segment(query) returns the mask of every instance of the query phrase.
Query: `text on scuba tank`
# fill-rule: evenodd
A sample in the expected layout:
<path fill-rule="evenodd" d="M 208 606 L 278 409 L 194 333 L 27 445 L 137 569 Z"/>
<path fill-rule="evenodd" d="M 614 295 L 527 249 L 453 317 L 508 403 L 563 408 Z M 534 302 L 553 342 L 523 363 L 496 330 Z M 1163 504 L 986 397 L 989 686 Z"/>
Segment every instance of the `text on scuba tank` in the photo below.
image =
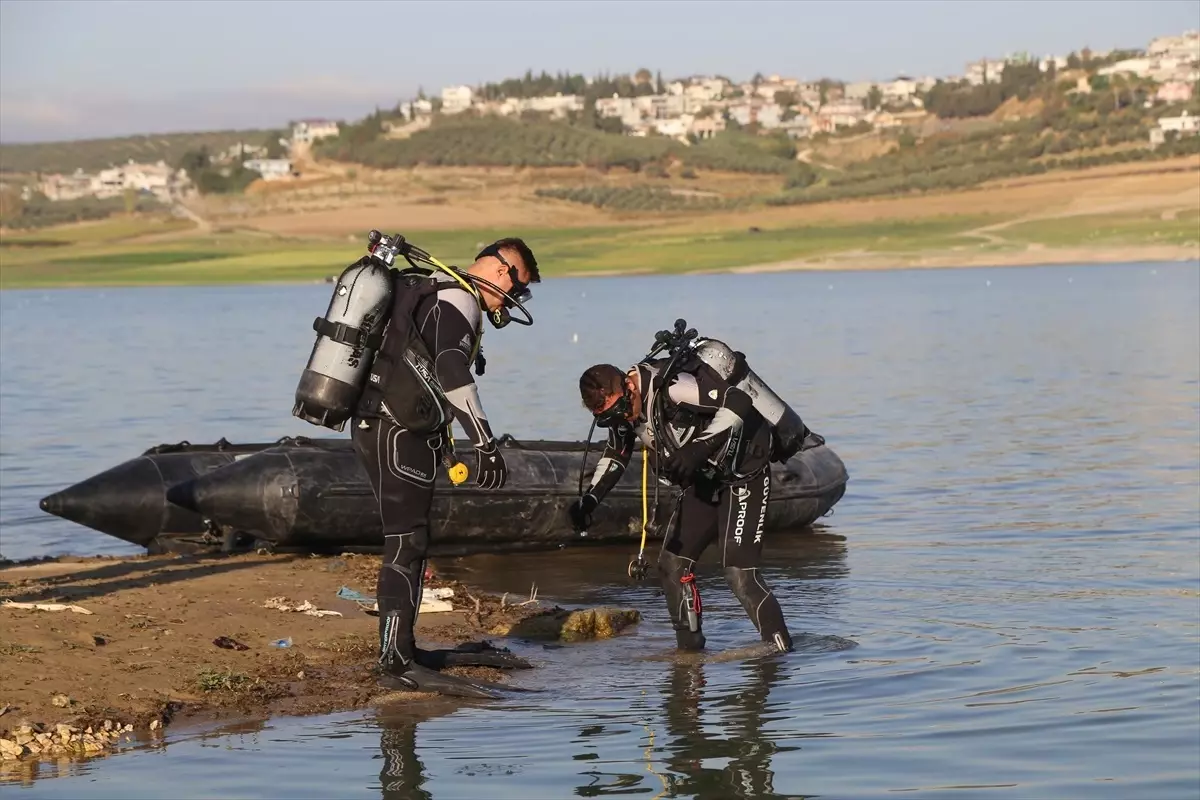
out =
<path fill-rule="evenodd" d="M 359 368 L 365 348 L 367 336 L 374 326 L 375 318 L 375 314 L 366 314 L 361 323 L 360 334 L 356 343 L 352 348 L 351 352 L 347 360 L 348 365 L 352 368 Z"/>

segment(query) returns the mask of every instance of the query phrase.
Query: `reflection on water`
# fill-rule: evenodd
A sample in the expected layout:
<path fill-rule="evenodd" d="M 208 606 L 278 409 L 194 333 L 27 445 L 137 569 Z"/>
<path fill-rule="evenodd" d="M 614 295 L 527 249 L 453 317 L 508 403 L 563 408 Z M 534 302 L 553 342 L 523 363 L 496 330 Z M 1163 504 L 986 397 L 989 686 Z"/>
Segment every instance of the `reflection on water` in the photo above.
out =
<path fill-rule="evenodd" d="M 379 748 L 382 758 L 379 775 L 381 795 L 384 800 L 432 800 L 433 795 L 424 788 L 428 774 L 419 754 L 417 733 L 419 725 L 432 715 L 410 709 L 396 714 L 384 713 L 377 718 L 379 729 Z"/>
<path fill-rule="evenodd" d="M 799 274 L 551 281 L 538 290 L 537 329 L 492 334 L 482 392 L 495 428 L 525 438 L 579 439 L 587 430 L 574 379 L 587 363 L 634 360 L 675 316 L 734 343 L 844 459 L 853 477 L 845 498 L 815 531 L 773 534 L 764 547 L 764 569 L 787 615 L 798 652 L 768 659 L 754 653 L 759 639 L 708 553 L 699 570 L 711 653 L 702 658 L 679 657 L 656 581 L 626 577 L 636 547 L 568 547 L 559 551 L 438 561 L 442 573 L 488 589 L 572 604 L 612 604 L 639 609 L 643 622 L 614 640 L 558 647 L 514 643 L 538 668 L 519 680 L 544 692 L 495 703 L 398 707 L 310 719 L 277 719 L 237 733 L 170 731 L 163 746 L 101 759 L 21 790 L 23 796 L 122 797 L 207 796 L 510 798 L 627 795 L 643 797 L 977 797 L 1171 800 L 1200 796 L 1200 558 L 1200 268 L 1185 264 L 1031 269 Z M 297 373 L 311 346 L 310 318 L 327 304 L 327 287 L 0 293 L 0 551 L 13 558 L 53 551 L 116 552 L 125 546 L 36 512 L 37 498 L 162 441 L 266 440 L 313 431 L 289 416 Z M 41 346 L 67 318 L 81 338 L 47 369 Z M 115 318 L 127 336 L 109 345 Z"/>
<path fill-rule="evenodd" d="M 697 663 L 676 663 L 671 668 L 670 679 L 662 686 L 665 726 L 670 738 L 664 745 L 666 763 L 674 774 L 666 786 L 671 794 L 702 798 L 732 798 L 762 800 L 781 797 L 774 789 L 772 763 L 776 754 L 800 748 L 776 743 L 765 729 L 778 718 L 771 715 L 768 703 L 772 690 L 785 676 L 782 656 L 772 655 L 750 660 L 740 667 L 741 688 L 725 695 L 711 695 L 705 692 L 704 665 Z M 716 723 L 704 723 L 705 709 L 720 716 Z"/>

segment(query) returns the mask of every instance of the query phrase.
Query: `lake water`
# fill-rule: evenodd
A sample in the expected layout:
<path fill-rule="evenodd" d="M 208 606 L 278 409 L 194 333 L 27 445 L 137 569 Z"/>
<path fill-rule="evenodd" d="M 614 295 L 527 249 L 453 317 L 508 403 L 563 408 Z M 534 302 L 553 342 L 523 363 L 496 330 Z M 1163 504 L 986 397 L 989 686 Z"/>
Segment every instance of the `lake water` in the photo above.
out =
<path fill-rule="evenodd" d="M 635 633 L 609 642 L 526 652 L 541 665 L 519 681 L 546 691 L 508 701 L 466 707 L 442 703 L 304 719 L 276 719 L 224 731 L 169 730 L 162 746 L 138 749 L 63 770 L 45 766 L 28 786 L 0 785 L 0 794 L 24 797 L 314 797 L 553 798 L 606 796 L 727 798 L 807 797 L 1200 798 L 1200 265 L 1190 264 L 552 280 L 535 288 L 535 327 L 488 331 L 482 397 L 495 429 L 522 438 L 583 438 L 588 426 L 575 389 L 578 374 L 593 362 L 633 363 L 677 317 L 735 345 L 845 460 L 851 477 L 845 498 L 814 533 L 768 542 L 769 570 L 800 648 L 785 658 L 695 662 L 668 658 L 673 643 L 661 597 L 624 576 L 629 549 L 461 559 L 446 567 L 499 591 L 527 592 L 531 580 L 559 602 L 619 602 L 646 614 Z M 166 288 L 2 292 L 0 300 L 0 554 L 15 559 L 50 553 L 130 553 L 134 548 L 38 511 L 38 498 L 163 442 L 256 441 L 323 432 L 290 417 L 294 387 L 312 344 L 310 322 L 327 307 L 328 285 L 284 287 Z M 702 579 L 710 648 L 724 651 L 754 643 L 755 632 L 711 566 Z"/>

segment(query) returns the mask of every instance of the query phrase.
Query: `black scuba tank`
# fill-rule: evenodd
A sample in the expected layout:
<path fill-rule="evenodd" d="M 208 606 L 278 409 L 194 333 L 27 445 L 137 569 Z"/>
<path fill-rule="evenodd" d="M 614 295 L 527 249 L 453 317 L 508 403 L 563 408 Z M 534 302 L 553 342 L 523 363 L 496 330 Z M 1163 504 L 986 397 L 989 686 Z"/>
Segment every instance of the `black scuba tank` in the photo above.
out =
<path fill-rule="evenodd" d="M 382 331 L 387 322 L 392 308 L 394 271 L 383 262 L 371 256 L 366 256 L 345 269 L 338 278 L 325 316 L 316 318 L 313 323 L 317 338 L 296 390 L 293 415 L 312 424 L 341 431 L 357 407 L 366 379 L 382 340 Z"/>

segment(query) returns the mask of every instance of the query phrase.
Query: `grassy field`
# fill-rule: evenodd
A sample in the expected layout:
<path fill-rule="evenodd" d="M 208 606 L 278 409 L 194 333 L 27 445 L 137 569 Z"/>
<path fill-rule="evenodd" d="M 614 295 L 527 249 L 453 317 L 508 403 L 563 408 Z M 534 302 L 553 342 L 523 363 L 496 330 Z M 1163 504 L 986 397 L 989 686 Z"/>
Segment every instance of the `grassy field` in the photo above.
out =
<path fill-rule="evenodd" d="M 746 229 L 697 234 L 674 233 L 661 227 L 645 228 L 599 227 L 525 230 L 520 233 L 534 246 L 545 276 L 604 271 L 641 272 L 676 272 L 717 269 L 799 257 L 815 257 L 862 248 L 878 252 L 904 252 L 971 244 L 960 234 L 986 221 L 979 218 L 962 217 L 944 219 L 793 227 L 752 232 Z M 227 234 L 139 244 L 135 239 L 115 239 L 96 229 L 87 231 L 87 240 L 60 247 L 23 247 L 23 237 L 10 237 L 0 256 L 0 287 L 9 288 L 40 286 L 105 284 L 109 285 L 219 283 L 318 280 L 338 272 L 364 252 L 365 234 L 355 242 L 287 238 L 267 239 L 249 234 Z M 468 229 L 453 231 L 403 231 L 407 237 L 447 263 L 468 264 L 479 246 L 507 233 L 499 229 Z"/>
<path fill-rule="evenodd" d="M 1169 164 L 1115 166 L 996 182 L 968 191 L 779 208 L 707 213 L 618 213 L 532 196 L 535 187 L 563 179 L 561 172 L 451 169 L 332 175 L 322 188 L 306 187 L 290 206 L 281 205 L 280 191 L 207 203 L 196 210 L 206 219 L 205 230 L 180 219 L 121 218 L 0 236 L 0 288 L 102 285 L 230 283 L 320 280 L 337 273 L 363 253 L 368 227 L 400 232 L 447 263 L 465 265 L 483 244 L 505 235 L 522 235 L 532 244 L 546 277 L 615 272 L 673 273 L 741 268 L 885 267 L 1036 262 L 1055 251 L 1064 259 L 1082 261 L 1135 259 L 1142 247 L 1146 258 L 1200 258 L 1200 157 Z M 716 175 L 697 182 L 700 190 L 724 192 L 745 190 L 746 177 Z M 630 181 L 628 177 L 593 176 L 596 181 Z"/>
<path fill-rule="evenodd" d="M 999 231 L 1003 238 L 1016 243 L 1037 244 L 1054 247 L 1070 247 L 1096 245 L 1134 245 L 1152 243 L 1195 247 L 1200 240 L 1200 209 L 1189 209 L 1175 214 L 1167 213 L 1132 215 L 1106 214 L 1039 220 L 1014 224 Z"/>

